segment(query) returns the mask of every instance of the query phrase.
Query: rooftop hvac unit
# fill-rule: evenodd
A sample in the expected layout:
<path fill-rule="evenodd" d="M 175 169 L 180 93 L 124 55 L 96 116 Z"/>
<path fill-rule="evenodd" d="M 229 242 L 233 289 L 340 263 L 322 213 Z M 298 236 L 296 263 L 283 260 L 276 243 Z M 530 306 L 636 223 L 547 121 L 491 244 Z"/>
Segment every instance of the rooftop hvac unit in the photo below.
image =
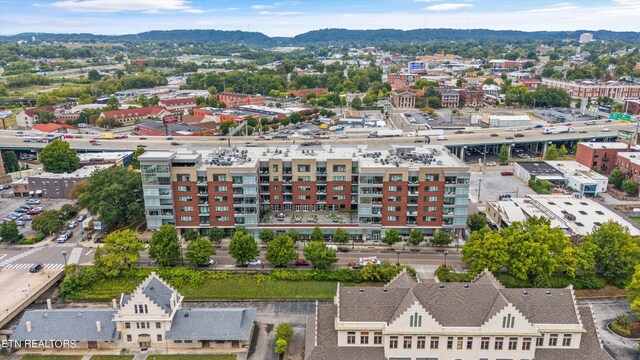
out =
<path fill-rule="evenodd" d="M 570 213 L 566 213 L 565 215 L 564 213 L 564 216 L 567 220 L 571 221 L 575 221 L 576 219 L 575 215 Z"/>

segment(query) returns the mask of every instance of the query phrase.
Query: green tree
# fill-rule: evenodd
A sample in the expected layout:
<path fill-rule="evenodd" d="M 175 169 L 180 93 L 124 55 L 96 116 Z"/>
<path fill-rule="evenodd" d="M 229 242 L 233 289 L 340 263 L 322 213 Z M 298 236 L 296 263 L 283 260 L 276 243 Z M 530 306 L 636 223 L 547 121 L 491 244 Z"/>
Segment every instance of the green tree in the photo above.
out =
<path fill-rule="evenodd" d="M 112 97 L 107 101 L 106 106 L 108 110 L 117 110 L 120 108 L 120 104 L 117 98 L 113 97 Z"/>
<path fill-rule="evenodd" d="M 95 171 L 88 180 L 78 199 L 78 203 L 82 206 L 87 208 L 91 214 L 98 214 L 103 222 L 109 224 L 116 226 L 121 226 L 132 225 L 145 220 L 144 204 L 141 177 L 139 173 L 119 167 L 117 167 Z"/>
<path fill-rule="evenodd" d="M 442 108 L 442 103 L 439 97 L 437 96 L 430 96 L 426 98 L 426 106 L 431 108 L 438 109 Z"/>
<path fill-rule="evenodd" d="M 235 126 L 234 122 L 230 120 L 231 121 L 224 121 L 220 123 L 219 127 L 218 131 L 219 129 L 220 134 L 224 135 L 228 135 L 230 130 Z"/>
<path fill-rule="evenodd" d="M 509 149 L 507 145 L 505 144 L 503 144 L 500 149 L 499 152 L 498 157 L 500 162 L 507 162 L 509 158 Z"/>
<path fill-rule="evenodd" d="M 424 240 L 425 233 L 418 229 L 412 229 L 409 234 L 409 243 L 414 246 L 419 246 Z"/>
<path fill-rule="evenodd" d="M 271 242 L 275 237 L 275 233 L 273 230 L 269 229 L 261 229 L 258 236 L 262 243 L 267 244 Z"/>
<path fill-rule="evenodd" d="M 314 227 L 310 235 L 310 240 L 313 241 L 324 241 L 324 234 L 321 229 L 317 226 L 315 227 Z"/>
<path fill-rule="evenodd" d="M 101 79 L 100 73 L 97 70 L 93 69 L 89 71 L 87 75 L 87 78 L 92 81 L 96 81 Z"/>
<path fill-rule="evenodd" d="M 630 196 L 634 196 L 637 194 L 638 190 L 638 183 L 635 181 L 630 179 L 628 180 L 624 180 L 622 183 L 621 190 L 623 190 L 626 194 Z"/>
<path fill-rule="evenodd" d="M 171 224 L 164 224 L 157 230 L 153 232 L 151 240 L 149 244 L 149 257 L 155 260 L 160 267 L 168 267 L 177 265 L 182 260 L 181 246 L 175 226 Z"/>
<path fill-rule="evenodd" d="M 554 143 L 553 145 L 549 145 L 545 154 L 545 160 L 557 160 L 559 157 L 559 151 Z"/>
<path fill-rule="evenodd" d="M 507 263 L 508 273 L 513 276 L 536 286 L 547 286 L 551 275 L 555 273 L 563 273 L 573 278 L 577 267 L 577 261 L 574 250 L 569 239 L 560 228 L 550 226 L 550 221 L 545 218 L 532 217 L 523 222 L 516 222 L 500 231 L 500 235 L 507 241 L 509 252 L 509 259 Z"/>
<path fill-rule="evenodd" d="M 243 230 L 236 230 L 231 238 L 229 246 L 229 255 L 236 260 L 236 264 L 244 267 L 246 263 L 256 258 L 260 254 L 257 244 L 252 235 L 248 234 Z"/>
<path fill-rule="evenodd" d="M 71 148 L 68 142 L 57 139 L 47 145 L 41 152 L 38 159 L 42 162 L 45 171 L 56 173 L 70 173 L 79 168 L 79 159 L 76 150 Z"/>
<path fill-rule="evenodd" d="M 131 164 L 132 168 L 135 169 L 139 170 L 140 168 L 140 164 L 138 159 L 140 155 L 144 154 L 145 150 L 145 148 L 141 146 L 138 146 L 134 152 Z"/>
<path fill-rule="evenodd" d="M 477 231 L 482 229 L 486 227 L 487 225 L 487 220 L 486 216 L 479 213 L 476 213 L 469 216 L 468 223 L 469 229 L 472 231 Z"/>
<path fill-rule="evenodd" d="M 595 254 L 596 266 L 596 271 L 601 274 L 608 283 L 619 287 L 623 287 L 629 283 L 634 272 L 634 268 L 640 263 L 640 247 L 637 241 L 632 238 L 627 228 L 614 221 L 608 221 L 593 230 L 584 241 L 593 244 L 596 248 Z"/>
<path fill-rule="evenodd" d="M 60 216 L 62 220 L 66 221 L 71 219 L 77 215 L 79 211 L 77 207 L 73 205 L 69 204 L 65 204 L 60 208 L 59 212 L 59 216 Z"/>
<path fill-rule="evenodd" d="M 288 346 L 288 342 L 286 340 L 279 338 L 277 340 L 276 338 L 275 346 L 274 350 L 276 354 L 280 355 L 284 354 L 287 350 Z"/>
<path fill-rule="evenodd" d="M 559 155 L 564 156 L 568 154 L 569 153 L 567 148 L 566 148 L 565 144 L 563 144 L 558 151 L 559 153 Z"/>
<path fill-rule="evenodd" d="M 288 236 L 295 242 L 299 241 L 300 237 L 300 233 L 297 230 L 293 229 L 289 229 L 287 233 L 287 237 Z"/>
<path fill-rule="evenodd" d="M 508 245 L 506 240 L 501 236 L 499 232 L 493 231 L 486 227 L 478 231 L 473 232 L 465 244 L 462 250 L 462 260 L 468 264 L 472 273 L 478 273 L 486 269 L 493 271 L 497 271 L 506 265 L 509 258 Z"/>
<path fill-rule="evenodd" d="M 635 267 L 635 272 L 626 288 L 627 292 L 627 299 L 631 304 L 631 310 L 636 312 L 637 316 L 640 316 L 640 265 Z"/>
<path fill-rule="evenodd" d="M 268 243 L 265 256 L 268 262 L 277 267 L 284 267 L 290 262 L 296 259 L 298 255 L 295 249 L 295 245 L 292 239 L 288 235 L 280 234 Z"/>
<path fill-rule="evenodd" d="M 351 101 L 351 106 L 352 108 L 357 110 L 361 108 L 362 106 L 362 101 L 359 97 L 355 96 Z"/>
<path fill-rule="evenodd" d="M 6 151 L 2 156 L 4 163 L 4 168 L 6 173 L 10 173 L 21 170 L 20 169 L 20 167 L 18 159 L 15 152 L 13 151 Z"/>
<path fill-rule="evenodd" d="M 131 230 L 114 231 L 105 238 L 103 246 L 96 248 L 94 255 L 94 264 L 97 271 L 107 277 L 116 277 L 120 275 L 122 270 L 130 268 L 140 259 L 140 251 L 144 250 L 144 245 L 138 239 L 135 233 Z"/>
<path fill-rule="evenodd" d="M 188 229 L 184 234 L 183 236 L 185 241 L 188 242 L 190 242 L 199 238 L 199 235 L 197 231 L 193 229 Z"/>
<path fill-rule="evenodd" d="M 202 237 L 198 237 L 188 243 L 190 244 L 187 246 L 186 257 L 189 262 L 195 266 L 208 266 L 211 256 L 215 254 L 215 249 L 209 239 Z"/>
<path fill-rule="evenodd" d="M 305 258 L 311 262 L 315 267 L 320 269 L 324 269 L 328 267 L 337 262 L 337 258 L 336 251 L 332 249 L 327 248 L 326 244 L 322 241 L 311 241 L 304 249 L 304 254 Z"/>
<path fill-rule="evenodd" d="M 280 322 L 276 327 L 276 338 L 285 340 L 285 341 L 289 342 L 293 336 L 294 333 L 292 327 L 289 323 L 285 322 Z"/>
<path fill-rule="evenodd" d="M 626 178 L 625 174 L 620 170 L 618 169 L 613 169 L 609 175 L 609 183 L 613 184 L 616 188 L 621 189 L 622 185 Z"/>
<path fill-rule="evenodd" d="M 82 105 L 86 104 L 90 104 L 93 103 L 93 97 L 89 94 L 85 93 L 81 95 L 80 96 L 78 99 L 78 104 Z"/>
<path fill-rule="evenodd" d="M 386 230 L 385 234 L 382 240 L 385 243 L 389 245 L 393 245 L 401 240 L 400 236 L 397 230 L 395 229 L 389 229 L 387 230 Z"/>
<path fill-rule="evenodd" d="M 210 227 L 208 235 L 210 240 L 215 243 L 220 243 L 224 237 L 225 235 L 224 229 L 222 229 L 216 226 L 215 226 L 211 228 Z"/>
<path fill-rule="evenodd" d="M 7 222 L 0 224 L 0 242 L 15 243 L 20 239 L 21 235 L 15 222 Z"/>
<path fill-rule="evenodd" d="M 347 243 L 349 239 L 349 235 L 347 231 L 345 229 L 341 228 L 336 228 L 333 235 L 333 240 L 334 242 L 339 244 L 343 244 Z"/>
<path fill-rule="evenodd" d="M 45 235 L 49 235 L 57 232 L 62 230 L 63 224 L 59 211 L 53 210 L 49 210 L 41 213 L 35 216 L 32 221 L 32 229 L 36 231 L 44 233 Z"/>
<path fill-rule="evenodd" d="M 437 231 L 431 240 L 430 243 L 435 246 L 446 246 L 452 243 L 453 242 L 453 238 L 448 232 L 444 231 L 440 230 L 442 231 Z"/>

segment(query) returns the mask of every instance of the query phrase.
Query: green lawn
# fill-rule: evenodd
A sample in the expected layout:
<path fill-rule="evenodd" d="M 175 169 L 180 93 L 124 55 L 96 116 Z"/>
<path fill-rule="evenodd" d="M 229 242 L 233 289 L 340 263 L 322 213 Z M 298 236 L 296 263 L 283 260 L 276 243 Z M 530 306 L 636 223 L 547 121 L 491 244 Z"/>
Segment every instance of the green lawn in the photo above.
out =
<path fill-rule="evenodd" d="M 631 219 L 637 223 L 639 223 L 640 225 L 640 217 L 630 217 L 630 219 Z"/>
<path fill-rule="evenodd" d="M 22 360 L 80 360 L 82 357 L 82 355 L 24 355 L 26 356 L 22 356 Z"/>
<path fill-rule="evenodd" d="M 146 360 L 236 360 L 237 356 L 235 355 L 149 355 Z"/>
<path fill-rule="evenodd" d="M 133 359 L 133 355 L 93 355 L 90 360 L 131 360 Z"/>
<path fill-rule="evenodd" d="M 226 300 L 247 299 L 272 300 L 331 300 L 335 295 L 337 282 L 331 281 L 289 281 L 275 280 L 262 276 L 248 276 L 240 275 L 222 279 L 207 278 L 203 284 L 177 286 L 177 290 L 188 300 L 211 300 L 222 299 Z M 110 279 L 97 281 L 92 287 L 68 297 L 68 300 L 77 301 L 109 301 L 114 298 L 118 298 L 121 293 L 130 293 L 140 284 L 140 279 Z"/>

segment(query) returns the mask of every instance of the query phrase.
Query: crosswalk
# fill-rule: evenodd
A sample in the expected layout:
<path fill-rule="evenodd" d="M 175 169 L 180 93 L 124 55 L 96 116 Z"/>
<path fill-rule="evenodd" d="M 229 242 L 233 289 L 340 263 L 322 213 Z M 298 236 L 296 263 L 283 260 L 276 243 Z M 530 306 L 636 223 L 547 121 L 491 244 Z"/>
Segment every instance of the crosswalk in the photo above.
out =
<path fill-rule="evenodd" d="M 28 269 L 37 264 L 35 263 L 15 263 L 14 264 L 4 265 L 2 269 L 13 270 Z M 43 269 L 47 270 L 48 269 L 62 269 L 64 268 L 64 264 L 58 263 L 45 263 Z"/>
<path fill-rule="evenodd" d="M 0 263 L 0 268 L 4 267 L 7 265 L 26 257 L 39 251 L 43 248 L 41 247 L 37 247 L 16 255 L 1 262 Z"/>
<path fill-rule="evenodd" d="M 76 243 L 64 242 L 66 243 L 55 243 L 54 246 L 57 247 L 73 247 L 77 245 Z"/>

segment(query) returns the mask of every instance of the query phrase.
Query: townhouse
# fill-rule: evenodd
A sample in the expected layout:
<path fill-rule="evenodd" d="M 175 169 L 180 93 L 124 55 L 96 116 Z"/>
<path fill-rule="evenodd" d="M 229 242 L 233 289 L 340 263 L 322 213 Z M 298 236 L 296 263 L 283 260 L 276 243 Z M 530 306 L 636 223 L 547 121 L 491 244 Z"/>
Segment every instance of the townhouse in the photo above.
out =
<path fill-rule="evenodd" d="M 338 287 L 333 304 L 320 304 L 307 323 L 306 360 L 335 359 L 403 360 L 454 360 L 458 359 L 507 360 L 555 359 L 572 360 L 611 360 L 601 347 L 589 306 L 577 306 L 572 288 L 554 289 L 507 289 L 486 271 L 470 283 L 418 283 L 404 271 L 384 287 Z"/>
<path fill-rule="evenodd" d="M 148 229 L 156 229 L 166 223 L 174 224 L 183 231 L 194 229 L 204 234 L 213 226 L 228 229 L 240 224 L 256 235 L 263 227 L 282 232 L 294 227 L 305 237 L 317 225 L 330 235 L 336 227 L 342 227 L 349 232 L 353 240 L 368 239 L 379 240 L 387 229 L 394 228 L 406 236 L 411 228 L 419 228 L 429 236 L 440 229 L 460 234 L 466 226 L 470 172 L 466 165 L 441 145 L 407 146 L 394 145 L 380 150 L 359 146 L 346 147 L 283 145 L 277 147 L 198 150 L 190 149 L 175 149 L 171 151 L 148 151 L 139 157 L 141 168 Z"/>
<path fill-rule="evenodd" d="M 607 176 L 616 166 L 617 159 L 616 158 L 617 154 L 623 152 L 633 152 L 638 151 L 638 148 L 622 142 L 609 142 L 605 143 L 593 142 L 583 142 L 578 144 L 576 155 L 576 161 L 581 164 L 591 169 L 599 172 Z"/>

